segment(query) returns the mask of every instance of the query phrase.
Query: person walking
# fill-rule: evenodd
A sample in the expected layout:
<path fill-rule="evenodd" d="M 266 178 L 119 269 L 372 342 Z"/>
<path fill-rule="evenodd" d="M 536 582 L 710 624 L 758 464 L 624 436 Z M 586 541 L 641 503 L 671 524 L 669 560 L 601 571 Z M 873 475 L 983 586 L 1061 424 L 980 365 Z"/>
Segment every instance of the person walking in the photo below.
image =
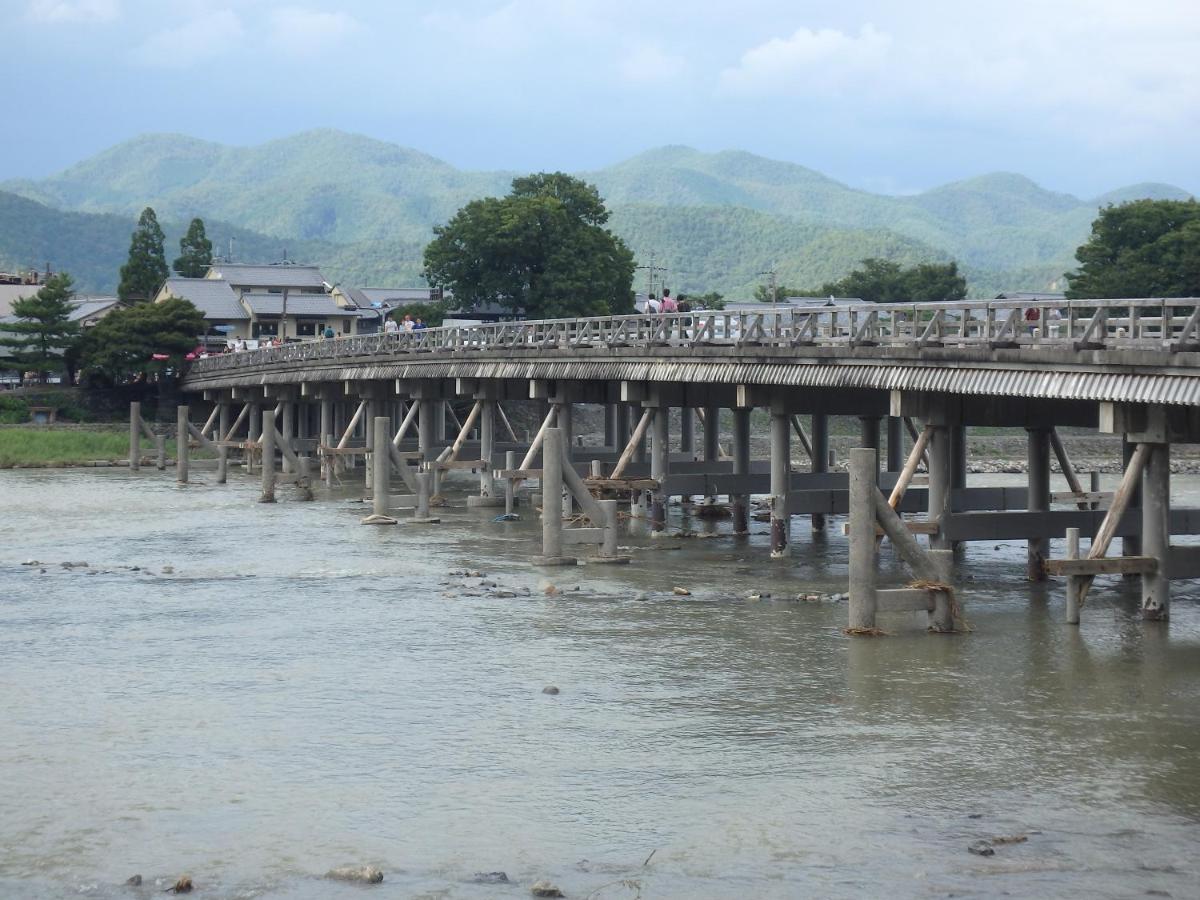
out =
<path fill-rule="evenodd" d="M 674 313 L 678 311 L 678 307 L 676 301 L 671 296 L 669 287 L 662 290 L 662 298 L 660 304 L 660 310 L 662 314 Z"/>

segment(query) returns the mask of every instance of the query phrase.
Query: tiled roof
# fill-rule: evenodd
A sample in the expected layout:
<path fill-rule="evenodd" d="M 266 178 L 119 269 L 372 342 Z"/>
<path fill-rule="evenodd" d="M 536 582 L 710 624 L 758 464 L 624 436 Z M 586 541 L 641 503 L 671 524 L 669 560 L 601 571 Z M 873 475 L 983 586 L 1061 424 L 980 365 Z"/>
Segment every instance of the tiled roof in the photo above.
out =
<path fill-rule="evenodd" d="M 168 279 L 164 286 L 173 296 L 188 300 L 194 304 L 208 320 L 247 320 L 250 316 L 239 302 L 237 296 L 227 281 L 217 279 L 176 277 Z"/>
<path fill-rule="evenodd" d="M 339 307 L 329 295 L 289 293 L 287 301 L 288 316 L 323 317 L 349 317 L 365 315 L 374 315 L 374 311 Z M 283 295 L 279 293 L 247 293 L 242 296 L 243 301 L 253 312 L 256 316 L 280 316 L 283 310 Z"/>
<path fill-rule="evenodd" d="M 210 279 L 223 279 L 234 286 L 259 287 L 265 288 L 270 287 L 323 288 L 325 281 L 318 267 L 306 265 L 257 265 L 214 263 L 209 270 Z"/>

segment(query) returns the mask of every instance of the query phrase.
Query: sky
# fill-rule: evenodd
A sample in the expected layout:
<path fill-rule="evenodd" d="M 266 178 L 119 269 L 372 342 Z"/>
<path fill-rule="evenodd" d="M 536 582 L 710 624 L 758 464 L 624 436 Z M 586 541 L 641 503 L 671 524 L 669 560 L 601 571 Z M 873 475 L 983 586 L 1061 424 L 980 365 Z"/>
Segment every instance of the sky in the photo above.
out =
<path fill-rule="evenodd" d="M 587 171 L 669 143 L 706 150 L 741 149 L 814 168 L 853 186 L 903 194 L 991 171 L 1019 171 L 1049 188 L 1087 197 L 1139 181 L 1163 181 L 1200 191 L 1200 0 L 843 0 L 837 3 L 796 0 L 349 0 L 0 0 L 0 31 L 7 36 L 0 66 L 6 138 L 0 142 L 0 178 L 44 176 L 142 132 L 179 132 L 229 144 L 250 145 L 315 127 L 335 127 L 416 148 L 466 169 Z"/>

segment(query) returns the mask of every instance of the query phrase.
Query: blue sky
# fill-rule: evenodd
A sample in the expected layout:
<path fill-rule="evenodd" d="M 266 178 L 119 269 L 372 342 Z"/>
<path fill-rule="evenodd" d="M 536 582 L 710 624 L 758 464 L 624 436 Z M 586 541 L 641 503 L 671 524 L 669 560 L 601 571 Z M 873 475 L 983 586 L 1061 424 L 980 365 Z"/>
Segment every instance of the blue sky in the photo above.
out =
<path fill-rule="evenodd" d="M 1021 171 L 1048 187 L 1087 196 L 1136 181 L 1166 181 L 1200 192 L 1200 8 L 1195 0 L 936 0 L 930 2 L 729 0 L 464 0 L 460 2 L 223 0 L 0 0 L 6 50 L 0 59 L 7 137 L 0 144 L 0 177 L 42 176 L 143 131 L 175 131 L 232 144 L 252 144 L 312 127 L 335 127 L 414 147 L 467 169 L 586 169 L 605 165 L 662 144 L 686 144 L 708 150 L 737 148 L 809 166 L 858 187 L 903 193 L 994 170 Z"/>

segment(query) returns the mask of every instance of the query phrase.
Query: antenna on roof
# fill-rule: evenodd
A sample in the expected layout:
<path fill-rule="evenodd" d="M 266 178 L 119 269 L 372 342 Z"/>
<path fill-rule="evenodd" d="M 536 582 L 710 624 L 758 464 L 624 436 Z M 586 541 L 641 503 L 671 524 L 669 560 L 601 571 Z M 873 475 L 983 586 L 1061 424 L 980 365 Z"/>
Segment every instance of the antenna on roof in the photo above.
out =
<path fill-rule="evenodd" d="M 234 240 L 233 236 L 230 236 L 229 241 L 229 249 L 228 262 L 231 263 L 233 262 L 234 252 Z"/>

